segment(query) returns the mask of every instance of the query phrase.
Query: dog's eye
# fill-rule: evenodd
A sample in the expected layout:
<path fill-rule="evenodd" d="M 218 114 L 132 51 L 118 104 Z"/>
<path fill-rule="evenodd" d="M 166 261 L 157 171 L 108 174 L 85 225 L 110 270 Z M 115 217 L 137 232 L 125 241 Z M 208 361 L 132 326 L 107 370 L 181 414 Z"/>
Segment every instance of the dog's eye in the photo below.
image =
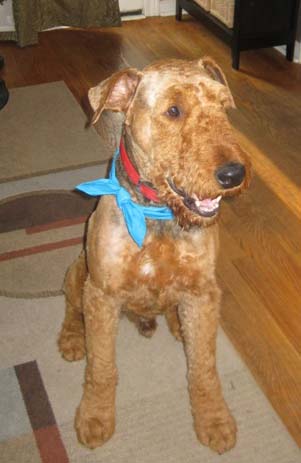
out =
<path fill-rule="evenodd" d="M 175 118 L 179 117 L 181 113 L 180 112 L 179 108 L 176 106 L 171 106 L 167 111 L 167 115 L 173 118 Z"/>

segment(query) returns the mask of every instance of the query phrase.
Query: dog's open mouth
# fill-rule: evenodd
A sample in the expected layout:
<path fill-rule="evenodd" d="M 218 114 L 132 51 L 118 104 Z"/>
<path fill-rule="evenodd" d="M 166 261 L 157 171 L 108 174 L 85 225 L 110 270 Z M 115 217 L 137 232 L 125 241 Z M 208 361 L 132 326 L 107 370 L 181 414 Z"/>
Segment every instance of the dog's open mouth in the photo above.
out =
<path fill-rule="evenodd" d="M 220 201 L 222 197 L 221 194 L 215 198 L 206 198 L 202 199 L 198 198 L 196 194 L 190 196 L 183 190 L 175 186 L 175 185 L 171 179 L 167 179 L 168 183 L 170 187 L 175 193 L 181 197 L 185 206 L 193 212 L 203 217 L 212 217 L 216 215 L 219 211 Z"/>

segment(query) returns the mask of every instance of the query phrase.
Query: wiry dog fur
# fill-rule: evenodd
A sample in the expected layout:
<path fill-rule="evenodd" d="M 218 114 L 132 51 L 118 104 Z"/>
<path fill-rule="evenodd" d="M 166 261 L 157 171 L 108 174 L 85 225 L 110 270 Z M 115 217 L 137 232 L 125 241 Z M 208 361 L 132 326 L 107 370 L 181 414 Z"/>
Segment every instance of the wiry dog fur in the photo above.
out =
<path fill-rule="evenodd" d="M 197 61 L 171 60 L 158 62 L 140 71 L 131 68 L 120 71 L 90 90 L 89 96 L 95 123 L 105 109 L 125 113 L 123 137 L 128 154 L 144 181 L 150 182 L 157 191 L 162 205 L 167 205 L 174 211 L 175 219 L 167 221 L 148 220 L 147 236 L 141 250 L 132 240 L 113 196 L 104 196 L 89 221 L 86 249 L 68 270 L 65 283 L 66 303 L 66 316 L 59 339 L 59 348 L 64 358 L 71 361 L 88 355 L 83 396 L 76 415 L 75 425 L 79 440 L 89 448 L 95 448 L 109 439 L 115 429 L 115 393 L 117 378 L 115 359 L 115 342 L 120 312 L 127 311 L 136 322 L 142 335 L 151 336 L 156 328 L 155 316 L 164 314 L 171 331 L 178 340 L 183 339 L 187 358 L 189 390 L 196 434 L 202 443 L 221 453 L 233 447 L 236 437 L 236 426 L 223 397 L 216 369 L 215 349 L 219 314 L 220 292 L 216 282 L 215 269 L 218 246 L 218 232 L 216 222 L 218 211 L 208 215 L 196 207 L 197 201 L 238 194 L 248 186 L 250 178 L 250 162 L 236 141 L 227 118 L 226 109 L 235 105 L 223 72 L 211 58 L 205 58 Z M 220 185 L 216 171 L 229 163 L 242 165 L 244 174 L 238 184 Z M 117 161 L 117 173 L 120 183 L 127 188 L 136 202 L 142 204 L 150 204 L 130 182 L 120 161 Z"/>

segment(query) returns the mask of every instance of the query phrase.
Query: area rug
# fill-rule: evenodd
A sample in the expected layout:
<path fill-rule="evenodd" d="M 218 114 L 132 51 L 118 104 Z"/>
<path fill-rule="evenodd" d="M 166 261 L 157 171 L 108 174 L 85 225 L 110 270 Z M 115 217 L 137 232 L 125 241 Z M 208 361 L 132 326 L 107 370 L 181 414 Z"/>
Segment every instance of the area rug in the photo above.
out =
<path fill-rule="evenodd" d="M 85 129 L 87 119 L 83 111 L 64 82 L 50 83 L 13 89 L 10 92 L 10 101 L 0 113 L 1 136 L 0 141 L 0 182 L 29 177 L 74 168 L 97 164 L 106 163 L 112 155 L 112 139 L 117 134 L 110 118 L 110 124 L 104 129 L 107 138 L 100 138 L 94 128 Z"/>
<path fill-rule="evenodd" d="M 85 361 L 70 363 L 63 360 L 58 353 L 56 342 L 64 311 L 63 296 L 29 300 L 0 298 L 0 462 L 9 463 L 193 463 L 297 463 L 300 459 L 300 451 L 241 361 L 222 331 L 220 331 L 218 341 L 218 365 L 226 399 L 237 421 L 239 431 L 237 447 L 220 457 L 198 443 L 194 433 L 188 398 L 185 360 L 182 345 L 171 336 L 163 319 L 159 319 L 159 328 L 152 339 L 143 338 L 126 318 L 122 319 L 117 340 L 117 362 L 119 373 L 119 382 L 117 392 L 117 423 L 116 432 L 112 439 L 101 448 L 91 451 L 78 444 L 73 426 L 74 413 L 81 396 Z"/>
<path fill-rule="evenodd" d="M 71 263 L 79 253 L 83 245 L 86 223 L 97 203 L 97 199 L 87 197 L 74 191 L 52 190 L 23 194 L 0 201 L 0 294 L 12 297 L 40 297 L 60 294 L 66 270 Z"/>

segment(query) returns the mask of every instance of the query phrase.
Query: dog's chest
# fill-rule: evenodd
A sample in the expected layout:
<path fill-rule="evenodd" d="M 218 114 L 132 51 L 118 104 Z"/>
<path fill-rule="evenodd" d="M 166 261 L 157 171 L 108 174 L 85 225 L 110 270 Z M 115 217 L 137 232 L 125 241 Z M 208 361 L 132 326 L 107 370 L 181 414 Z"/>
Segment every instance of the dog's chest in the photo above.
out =
<path fill-rule="evenodd" d="M 173 298 L 178 297 L 179 292 L 199 292 L 205 280 L 207 280 L 210 273 L 214 274 L 215 258 L 215 251 L 214 240 L 208 240 L 208 237 L 199 236 L 194 239 L 176 239 L 166 236 L 148 238 L 144 246 L 141 251 L 130 259 L 125 269 L 124 278 L 124 288 L 132 301 L 149 301 L 152 305 L 155 300 L 158 307 L 173 303 Z"/>

